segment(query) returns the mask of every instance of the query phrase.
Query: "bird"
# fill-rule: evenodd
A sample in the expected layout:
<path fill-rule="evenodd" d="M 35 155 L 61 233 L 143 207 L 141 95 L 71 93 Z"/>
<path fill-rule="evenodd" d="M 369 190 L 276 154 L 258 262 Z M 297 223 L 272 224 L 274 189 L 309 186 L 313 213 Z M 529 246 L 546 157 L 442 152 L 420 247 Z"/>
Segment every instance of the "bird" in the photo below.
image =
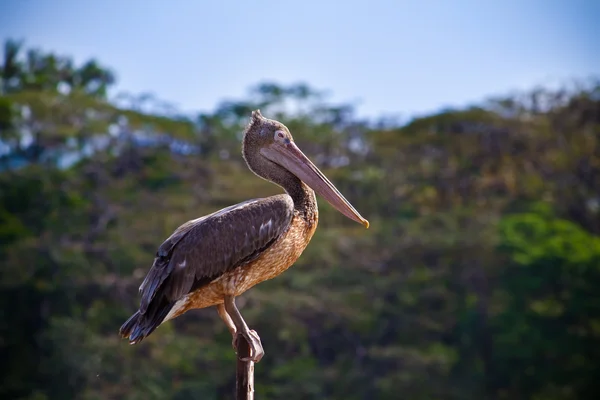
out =
<path fill-rule="evenodd" d="M 281 122 L 263 117 L 259 109 L 251 112 L 250 120 L 244 130 L 242 142 L 242 155 L 248 167 L 254 174 L 283 188 L 285 193 L 244 201 L 182 224 L 159 246 L 150 269 L 139 288 L 141 297 L 139 308 L 120 328 L 120 335 L 132 344 L 138 343 L 152 333 L 158 326 L 191 310 L 216 306 L 219 315 L 231 333 L 233 347 L 241 337 L 246 340 L 250 349 L 249 355 L 241 360 L 259 362 L 265 353 L 257 332 L 249 328 L 235 303 L 235 298 L 261 282 L 275 278 L 295 263 L 309 243 L 317 227 L 319 217 L 315 191 L 344 216 L 369 228 L 369 223 L 296 145 L 288 128 Z"/>

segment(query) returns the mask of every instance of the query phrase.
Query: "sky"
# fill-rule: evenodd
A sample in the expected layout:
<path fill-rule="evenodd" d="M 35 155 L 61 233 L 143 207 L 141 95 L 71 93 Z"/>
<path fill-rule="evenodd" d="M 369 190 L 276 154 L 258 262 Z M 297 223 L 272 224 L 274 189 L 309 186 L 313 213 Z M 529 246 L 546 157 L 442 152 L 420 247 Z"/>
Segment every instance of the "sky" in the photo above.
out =
<path fill-rule="evenodd" d="M 243 98 L 250 87 L 266 80 L 286 84 L 305 82 L 317 89 L 329 91 L 331 101 L 356 104 L 358 116 L 376 118 L 384 115 L 415 116 L 450 107 L 461 107 L 498 95 L 505 95 L 543 85 L 554 85 L 600 74 L 600 1 L 590 0 L 499 0 L 345 1 L 305 0 L 301 2 L 283 1 L 119 0 L 86 1 L 78 0 L 0 0 L 0 39 L 24 39 L 26 45 L 73 56 L 78 63 L 93 57 L 116 72 L 118 83 L 114 92 L 147 93 L 174 104 L 183 112 L 212 111 L 221 100 Z"/>

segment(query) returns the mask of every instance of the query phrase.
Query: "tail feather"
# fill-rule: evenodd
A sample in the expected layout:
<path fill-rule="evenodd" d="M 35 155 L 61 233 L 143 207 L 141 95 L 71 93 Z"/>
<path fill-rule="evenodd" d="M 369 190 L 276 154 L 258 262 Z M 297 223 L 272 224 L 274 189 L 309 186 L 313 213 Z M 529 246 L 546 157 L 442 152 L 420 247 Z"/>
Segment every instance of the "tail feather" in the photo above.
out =
<path fill-rule="evenodd" d="M 119 333 L 123 338 L 128 338 L 131 344 L 134 344 L 136 341 L 133 334 L 133 331 L 139 331 L 139 327 L 138 323 L 141 315 L 139 311 L 135 312 L 120 328 Z"/>
<path fill-rule="evenodd" d="M 162 323 L 172 307 L 172 304 L 167 303 L 161 307 L 156 307 L 159 309 L 150 309 L 142 315 L 139 310 L 130 317 L 121 327 L 119 332 L 122 338 L 128 338 L 130 344 L 134 344 L 138 343 L 148 336 Z"/>

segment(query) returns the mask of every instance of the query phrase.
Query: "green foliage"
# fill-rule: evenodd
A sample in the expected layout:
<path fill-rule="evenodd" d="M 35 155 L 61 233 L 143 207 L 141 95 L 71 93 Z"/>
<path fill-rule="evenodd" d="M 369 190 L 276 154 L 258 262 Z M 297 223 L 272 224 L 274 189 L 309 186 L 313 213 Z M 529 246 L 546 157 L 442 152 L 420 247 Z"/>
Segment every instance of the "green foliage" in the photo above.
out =
<path fill-rule="evenodd" d="M 75 67 L 71 58 L 51 53 L 45 53 L 38 49 L 30 49 L 24 54 L 22 50 L 25 43 L 9 39 L 5 41 L 3 52 L 4 57 L 0 71 L 0 94 L 4 94 L 30 90 L 58 92 L 59 90 L 66 91 L 81 91 L 93 96 L 105 97 L 108 87 L 114 83 L 115 79 L 114 74 L 94 60 L 88 60 L 79 67 Z"/>
<path fill-rule="evenodd" d="M 234 354 L 229 333 L 213 309 L 193 311 L 162 326 L 140 345 L 130 346 L 116 335 L 119 326 L 138 306 L 137 290 L 161 241 L 183 222 L 246 199 L 279 193 L 280 189 L 256 177 L 242 164 L 239 136 L 252 108 L 286 123 L 305 152 L 372 223 L 369 231 L 348 220 L 321 200 L 319 230 L 297 264 L 287 272 L 250 290 L 237 301 L 248 323 L 260 333 L 267 355 L 256 367 L 256 396 L 265 399 L 398 399 L 583 399 L 598 391 L 598 361 L 600 357 L 600 213 L 599 87 L 594 82 L 575 91 L 535 92 L 512 98 L 500 99 L 466 110 L 448 111 L 415 120 L 405 126 L 380 129 L 354 119 L 351 105 L 330 104 L 323 94 L 303 84 L 283 86 L 268 82 L 253 87 L 245 100 L 222 102 L 214 112 L 192 117 L 163 115 L 107 102 L 102 88 L 111 85 L 113 75 L 92 60 L 76 69 L 68 58 L 40 52 L 23 53 L 21 42 L 5 43 L 0 109 L 0 169 L 0 397 L 20 399 L 230 399 L 234 383 Z"/>
<path fill-rule="evenodd" d="M 501 286 L 511 294 L 498 303 L 503 305 L 492 321 L 496 326 L 494 340 L 496 379 L 504 379 L 531 397 L 554 391 L 565 393 L 560 398 L 579 398 L 580 394 L 591 392 L 597 383 L 595 373 L 600 355 L 597 346 L 591 346 L 600 340 L 600 301 L 596 292 L 600 281 L 600 238 L 592 235 L 573 222 L 560 219 L 546 213 L 531 213 L 506 216 L 500 226 L 500 249 L 509 256 L 510 262 L 500 274 Z M 516 367 L 524 372 L 524 376 L 516 376 L 511 372 Z"/>

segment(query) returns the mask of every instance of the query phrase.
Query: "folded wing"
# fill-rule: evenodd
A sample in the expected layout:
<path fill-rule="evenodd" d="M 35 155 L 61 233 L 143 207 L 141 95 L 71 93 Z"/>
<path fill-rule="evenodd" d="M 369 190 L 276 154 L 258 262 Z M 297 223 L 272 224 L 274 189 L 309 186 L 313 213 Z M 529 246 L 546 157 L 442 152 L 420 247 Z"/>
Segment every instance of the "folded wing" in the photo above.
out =
<path fill-rule="evenodd" d="M 293 216 L 294 204 L 288 195 L 279 195 L 267 198 L 250 200 L 226 208 L 204 217 L 189 221 L 181 226 L 159 247 L 152 267 L 140 287 L 141 299 L 139 313 L 143 316 L 151 305 L 154 299 L 159 299 L 156 303 L 171 307 L 173 303 L 200 285 L 207 284 L 224 273 L 248 262 L 256 257 L 289 228 Z"/>

